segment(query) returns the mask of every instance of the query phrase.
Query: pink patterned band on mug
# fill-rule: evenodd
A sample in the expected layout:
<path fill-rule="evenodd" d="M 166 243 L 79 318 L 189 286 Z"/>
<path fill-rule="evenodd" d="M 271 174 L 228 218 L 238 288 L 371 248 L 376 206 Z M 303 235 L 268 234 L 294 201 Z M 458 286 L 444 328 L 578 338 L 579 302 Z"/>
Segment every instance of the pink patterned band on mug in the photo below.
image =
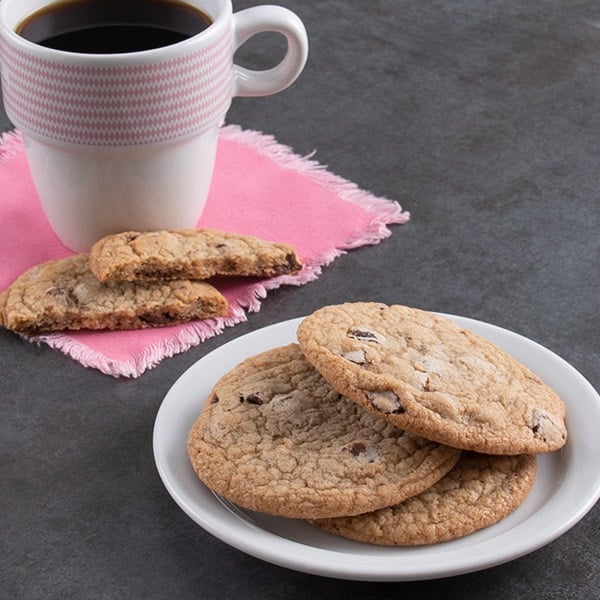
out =
<path fill-rule="evenodd" d="M 198 132 L 223 117 L 230 105 L 233 73 L 231 28 L 222 28 L 221 35 L 209 45 L 187 54 L 145 64 L 100 67 L 96 65 L 67 64 L 31 54 L 0 38 L 0 60 L 4 76 L 10 84 L 4 86 L 4 102 L 7 113 L 20 129 L 34 136 L 69 143 L 91 146 L 126 146 L 148 144 L 186 137 Z"/>

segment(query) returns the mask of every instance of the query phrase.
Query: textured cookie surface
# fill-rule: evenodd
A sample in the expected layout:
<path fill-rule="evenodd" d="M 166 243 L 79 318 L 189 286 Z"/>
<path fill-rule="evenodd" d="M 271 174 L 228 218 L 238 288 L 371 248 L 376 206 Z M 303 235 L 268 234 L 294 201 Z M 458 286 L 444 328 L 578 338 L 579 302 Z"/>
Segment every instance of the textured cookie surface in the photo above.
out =
<path fill-rule="evenodd" d="M 275 515 L 310 519 L 338 515 L 356 514 L 389 505 L 421 492 L 447 473 L 457 461 L 460 451 L 409 434 L 374 416 L 335 392 L 306 360 L 296 343 L 265 352 L 245 360 L 218 381 L 188 436 L 188 455 L 198 476 L 209 488 L 243 507 Z"/>
<path fill-rule="evenodd" d="M 160 283 L 132 283 L 126 282 L 102 284 L 90 273 L 87 255 L 82 254 L 67 258 L 47 262 L 29 269 L 22 275 L 3 293 L 2 321 L 5 328 L 24 333 L 37 333 L 73 329 L 135 329 L 171 325 L 191 320 L 226 315 L 228 310 L 227 301 L 215 288 L 204 282 L 176 281 Z"/>
<path fill-rule="evenodd" d="M 446 541 L 465 536 L 499 521 L 509 515 L 525 500 L 535 480 L 536 466 L 535 455 L 495 456 L 464 452 L 453 470 L 426 491 L 399 504 L 361 515 L 313 521 L 316 526 L 329 532 L 358 541 L 381 545 L 415 546 Z"/>
<path fill-rule="evenodd" d="M 126 232 L 105 237 L 94 245 L 90 252 L 90 267 L 95 276 L 102 281 L 114 280 L 145 281 L 172 279 L 207 279 L 216 275 L 229 275 L 267 277 L 295 273 L 301 269 L 301 264 L 293 248 L 286 244 L 269 242 L 256 237 L 230 233 L 211 229 L 179 230 L 148 232 Z"/>
<path fill-rule="evenodd" d="M 5 326 L 5 319 L 4 315 L 8 296 L 8 290 L 6 290 L 0 293 L 0 326 Z"/>
<path fill-rule="evenodd" d="M 464 449 L 494 454 L 518 454 L 546 452 L 560 448 L 566 442 L 565 407 L 561 399 L 532 372 L 492 343 L 457 325 L 449 319 L 425 311 L 398 305 L 391 306 L 377 303 L 349 303 L 322 308 L 303 320 L 298 328 L 298 341 L 307 358 L 339 392 L 399 427 L 439 442 Z"/>

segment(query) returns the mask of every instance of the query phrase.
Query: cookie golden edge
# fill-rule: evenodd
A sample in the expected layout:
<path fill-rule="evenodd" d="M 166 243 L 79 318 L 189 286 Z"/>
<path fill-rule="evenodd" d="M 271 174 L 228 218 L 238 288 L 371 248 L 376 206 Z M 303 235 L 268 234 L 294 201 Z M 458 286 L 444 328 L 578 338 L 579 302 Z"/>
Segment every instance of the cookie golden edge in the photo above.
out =
<path fill-rule="evenodd" d="M 311 520 L 311 524 L 325 532 L 359 542 L 383 546 L 417 546 L 430 545 L 462 538 L 500 522 L 520 507 L 526 499 L 534 485 L 537 468 L 537 459 L 535 455 L 494 456 L 463 451 L 461 458 L 452 470 L 429 489 L 396 505 L 356 516 Z M 510 470 L 509 476 L 505 478 L 498 477 L 493 490 L 489 489 L 495 476 Z"/>

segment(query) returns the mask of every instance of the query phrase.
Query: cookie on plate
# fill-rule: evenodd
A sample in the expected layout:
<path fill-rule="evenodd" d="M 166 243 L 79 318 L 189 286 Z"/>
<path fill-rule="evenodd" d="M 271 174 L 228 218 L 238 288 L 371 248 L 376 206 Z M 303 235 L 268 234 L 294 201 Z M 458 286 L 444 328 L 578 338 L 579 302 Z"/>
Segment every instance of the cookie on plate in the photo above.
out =
<path fill-rule="evenodd" d="M 356 514 L 396 503 L 431 486 L 451 469 L 459 458 L 460 451 L 402 431 L 339 395 L 304 358 L 296 343 L 250 357 L 232 369 L 217 382 L 189 434 L 187 448 L 191 464 L 202 482 L 212 490 L 242 507 L 279 516 L 311 519 Z"/>
<path fill-rule="evenodd" d="M 270 242 L 253 236 L 230 233 L 213 229 L 140 232 L 129 231 L 108 236 L 98 241 L 90 250 L 90 267 L 95 276 L 103 282 L 111 280 L 148 281 L 171 279 L 207 279 L 216 275 L 267 277 L 296 273 L 303 267 L 293 248 L 287 244 Z"/>
<path fill-rule="evenodd" d="M 412 546 L 437 543 L 463 537 L 500 521 L 519 507 L 528 495 L 535 480 L 536 468 L 536 455 L 501 456 L 464 452 L 455 467 L 443 478 L 426 491 L 399 504 L 361 515 L 312 521 L 314 525 L 328 532 L 358 541 L 381 545 Z"/>
<path fill-rule="evenodd" d="M 399 305 L 388 306 L 380 303 L 359 302 L 323 307 L 303 320 L 298 329 L 299 344 L 307 358 L 334 388 L 370 411 L 385 418 L 398 427 L 450 446 L 492 454 L 527 454 L 556 450 L 566 443 L 565 404 L 540 378 L 497 346 L 446 318 L 433 313 Z"/>
<path fill-rule="evenodd" d="M 176 281 L 157 283 L 135 283 L 125 282 L 102 284 L 90 273 L 87 255 L 83 254 L 62 259 L 50 261 L 31 268 L 19 277 L 2 295 L 0 306 L 2 313 L 0 320 L 5 327 L 17 332 L 32 334 L 64 330 L 85 329 L 136 329 L 179 324 L 190 320 L 228 315 L 228 305 L 226 299 L 212 286 L 204 282 Z"/>

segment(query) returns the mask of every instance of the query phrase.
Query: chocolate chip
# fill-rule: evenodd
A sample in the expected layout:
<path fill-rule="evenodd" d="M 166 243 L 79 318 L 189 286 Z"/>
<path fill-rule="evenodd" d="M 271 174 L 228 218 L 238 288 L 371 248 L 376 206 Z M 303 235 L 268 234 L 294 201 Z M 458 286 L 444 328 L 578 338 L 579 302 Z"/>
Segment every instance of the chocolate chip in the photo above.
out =
<path fill-rule="evenodd" d="M 381 392 L 371 392 L 367 394 L 368 399 L 376 409 L 386 414 L 401 414 L 405 412 L 405 410 L 402 406 L 399 397 L 392 391 L 385 391 Z"/>
<path fill-rule="evenodd" d="M 246 396 L 242 395 L 239 396 L 240 403 L 246 402 L 250 404 L 256 405 L 260 405 L 264 404 L 258 393 L 252 393 Z"/>
<path fill-rule="evenodd" d="M 531 430 L 534 436 L 545 442 L 550 442 L 558 438 L 563 439 L 565 438 L 565 434 L 552 418 L 549 415 L 542 411 L 536 410 L 533 415 Z"/>
<path fill-rule="evenodd" d="M 220 401 L 219 397 L 215 394 L 211 397 L 210 402 L 210 404 L 216 404 Z"/>
<path fill-rule="evenodd" d="M 270 276 L 284 275 L 287 274 L 294 273 L 300 270 L 302 266 L 297 260 L 294 254 L 292 253 L 286 255 L 285 259 L 285 263 L 277 264 L 271 266 L 266 269 Z"/>
<path fill-rule="evenodd" d="M 364 365 L 367 361 L 364 350 L 363 349 L 360 349 L 347 352 L 342 355 L 345 359 L 355 364 Z"/>
<path fill-rule="evenodd" d="M 352 328 L 347 331 L 347 336 L 355 339 L 362 342 L 373 342 L 379 344 L 383 342 L 382 337 L 377 333 L 365 328 Z"/>
<path fill-rule="evenodd" d="M 67 306 L 76 306 L 79 304 L 79 300 L 72 290 L 67 290 L 63 288 L 56 287 L 52 287 L 45 291 L 46 295 L 51 297 L 57 300 L 62 299 Z"/>
<path fill-rule="evenodd" d="M 376 446 L 370 446 L 365 442 L 361 440 L 355 440 L 344 446 L 342 450 L 349 453 L 353 456 L 358 458 L 361 463 L 374 463 L 378 458 L 378 450 Z"/>
<path fill-rule="evenodd" d="M 352 442 L 354 443 L 347 445 L 344 449 L 350 452 L 353 456 L 357 456 L 362 453 L 366 451 L 366 445 L 362 442 Z"/>
<path fill-rule="evenodd" d="M 175 318 L 172 314 L 168 312 L 157 313 L 153 313 L 144 313 L 139 315 L 138 318 L 140 321 L 149 325 L 163 325 L 172 323 Z"/>
<path fill-rule="evenodd" d="M 288 267 L 291 271 L 295 271 L 301 269 L 302 265 L 301 264 L 297 259 L 296 255 L 293 253 L 288 253 L 286 256 L 286 260 Z"/>
<path fill-rule="evenodd" d="M 168 270 L 162 270 L 158 269 L 150 270 L 143 268 L 136 270 L 135 274 L 142 277 L 154 279 L 164 279 L 166 278 L 173 279 L 173 275 L 178 272 L 178 270 L 174 267 Z M 179 272 L 182 270 L 179 268 Z"/>
<path fill-rule="evenodd" d="M 67 291 L 62 288 L 52 287 L 45 291 L 46 295 L 53 297 L 62 296 L 66 296 L 66 292 Z"/>

